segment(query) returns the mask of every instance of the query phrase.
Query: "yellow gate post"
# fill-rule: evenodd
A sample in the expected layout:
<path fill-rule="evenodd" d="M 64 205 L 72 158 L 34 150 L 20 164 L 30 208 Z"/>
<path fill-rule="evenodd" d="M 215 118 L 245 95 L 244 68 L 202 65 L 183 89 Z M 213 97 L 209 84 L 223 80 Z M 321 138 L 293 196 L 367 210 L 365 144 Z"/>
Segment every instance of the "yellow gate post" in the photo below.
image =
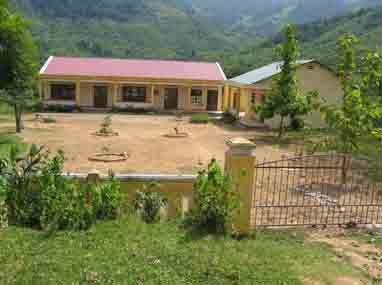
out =
<path fill-rule="evenodd" d="M 226 153 L 225 171 L 229 173 L 236 188 L 239 194 L 240 204 L 239 208 L 234 218 L 233 222 L 234 230 L 241 234 L 246 234 L 250 233 L 251 227 L 251 216 L 253 193 L 255 169 L 256 162 L 255 151 L 256 145 L 252 142 L 243 138 L 234 138 L 227 141 L 229 149 Z"/>

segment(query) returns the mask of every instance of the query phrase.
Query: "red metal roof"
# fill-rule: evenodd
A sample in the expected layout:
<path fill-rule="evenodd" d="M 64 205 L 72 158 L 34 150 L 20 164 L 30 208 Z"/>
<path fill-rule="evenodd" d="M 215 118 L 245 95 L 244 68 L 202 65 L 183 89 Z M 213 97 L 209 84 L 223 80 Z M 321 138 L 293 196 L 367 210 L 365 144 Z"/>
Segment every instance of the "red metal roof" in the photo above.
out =
<path fill-rule="evenodd" d="M 40 75 L 50 75 L 61 76 L 59 75 L 76 76 L 113 77 L 139 78 L 170 79 L 201 80 L 216 81 L 226 80 L 225 74 L 218 63 L 177 61 L 167 60 L 146 60 L 124 59 L 90 58 L 56 57 L 50 57 L 40 71 Z"/>

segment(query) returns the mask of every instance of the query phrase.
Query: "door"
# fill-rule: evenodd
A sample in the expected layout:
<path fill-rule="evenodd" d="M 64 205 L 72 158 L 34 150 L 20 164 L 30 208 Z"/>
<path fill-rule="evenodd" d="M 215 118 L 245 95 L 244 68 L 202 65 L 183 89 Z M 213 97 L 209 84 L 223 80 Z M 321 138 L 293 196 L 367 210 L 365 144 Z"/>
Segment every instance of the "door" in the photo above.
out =
<path fill-rule="evenodd" d="M 108 90 L 107 86 L 95 86 L 94 89 L 94 107 L 97 108 L 106 108 L 108 104 Z"/>
<path fill-rule="evenodd" d="M 176 110 L 178 107 L 178 89 L 176 88 L 165 88 L 165 92 L 164 105 L 165 110 Z"/>
<path fill-rule="evenodd" d="M 218 109 L 218 91 L 216 90 L 208 90 L 207 97 L 207 110 L 210 111 L 217 111 Z"/>

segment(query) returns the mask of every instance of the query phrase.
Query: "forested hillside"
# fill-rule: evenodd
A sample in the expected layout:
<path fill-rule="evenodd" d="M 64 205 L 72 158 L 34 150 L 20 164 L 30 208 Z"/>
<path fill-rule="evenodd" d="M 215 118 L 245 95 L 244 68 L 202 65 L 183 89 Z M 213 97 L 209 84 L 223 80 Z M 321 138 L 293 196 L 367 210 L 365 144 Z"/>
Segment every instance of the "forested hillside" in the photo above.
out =
<path fill-rule="evenodd" d="M 345 16 L 335 18 L 328 20 L 322 20 L 307 24 L 297 26 L 297 32 L 301 47 L 301 57 L 306 58 L 314 58 L 319 60 L 324 64 L 335 69 L 337 41 L 339 37 L 346 33 L 353 33 L 359 37 L 360 41 L 358 48 L 362 54 L 372 49 L 382 49 L 382 7 L 377 8 L 360 10 L 358 13 L 352 13 Z M 215 54 L 214 57 L 221 59 L 224 64 L 226 72 L 229 76 L 236 75 L 271 62 L 275 60 L 273 49 L 281 41 L 281 35 L 277 34 L 270 39 L 259 42 L 243 47 L 233 55 L 221 53 Z"/>
<path fill-rule="evenodd" d="M 42 60 L 51 54 L 62 55 L 100 56 L 153 58 L 196 58 L 200 53 L 212 50 L 232 49 L 235 42 L 230 35 L 223 32 L 206 18 L 194 14 L 192 9 L 184 2 L 177 0 L 84 0 L 79 1 L 63 0 L 12 0 L 14 7 L 32 19 L 32 31 L 40 47 Z"/>
<path fill-rule="evenodd" d="M 232 1 L 212 0 L 115 0 L 10 0 L 13 7 L 32 20 L 31 29 L 40 49 L 41 61 L 45 60 L 49 55 L 55 55 L 150 58 L 201 59 L 216 60 L 222 62 L 228 75 L 232 76 L 274 60 L 272 49 L 279 41 L 278 32 L 281 26 L 287 23 L 303 23 L 315 20 L 315 22 L 298 26 L 298 34 L 302 42 L 303 57 L 313 57 L 333 66 L 336 41 L 339 36 L 346 32 L 353 32 L 359 35 L 362 41 L 361 49 L 374 48 L 382 45 L 382 8 L 374 8 L 380 0 L 251 0 Z M 335 18 L 328 18 L 355 10 L 361 7 L 374 7 L 369 10 L 364 10 Z"/>

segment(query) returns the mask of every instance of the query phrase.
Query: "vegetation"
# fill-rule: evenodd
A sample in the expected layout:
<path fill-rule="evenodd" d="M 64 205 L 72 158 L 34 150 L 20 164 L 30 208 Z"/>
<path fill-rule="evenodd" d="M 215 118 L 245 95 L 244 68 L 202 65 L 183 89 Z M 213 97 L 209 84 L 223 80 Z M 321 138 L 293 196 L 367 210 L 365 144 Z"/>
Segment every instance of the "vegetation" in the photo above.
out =
<path fill-rule="evenodd" d="M 0 60 L 1 64 L 0 73 L 0 99 L 13 107 L 14 111 L 16 126 L 16 132 L 21 132 L 22 126 L 21 118 L 23 110 L 33 99 L 33 90 L 37 73 L 37 67 L 36 62 L 37 51 L 28 28 L 27 24 L 23 18 L 17 14 L 12 13 L 7 6 L 5 1 L 0 1 L 0 41 L 1 45 L 0 54 Z"/>
<path fill-rule="evenodd" d="M 307 114 L 313 110 L 314 103 L 314 99 L 317 98 L 317 93 L 313 92 L 309 94 L 301 94 L 298 88 L 296 72 L 296 62 L 299 57 L 299 51 L 298 42 L 295 36 L 295 32 L 293 27 L 289 25 L 284 28 L 285 38 L 283 44 L 276 48 L 276 52 L 282 59 L 281 71 L 280 75 L 276 77 L 272 90 L 266 95 L 264 102 L 260 105 L 254 107 L 256 112 L 262 120 L 272 118 L 276 116 L 280 116 L 280 121 L 278 131 L 279 140 L 282 137 L 286 129 L 286 120 L 289 119 L 295 126 L 300 117 Z"/>
<path fill-rule="evenodd" d="M 209 115 L 206 113 L 196 113 L 198 114 L 193 114 L 190 119 L 190 122 L 196 124 L 207 124 L 209 121 Z"/>
<path fill-rule="evenodd" d="M 8 211 L 8 216 L 10 223 L 51 231 L 64 229 L 75 230 L 88 229 L 98 219 L 116 218 L 120 207 L 121 200 L 119 192 L 119 185 L 111 176 L 110 180 L 98 185 L 71 180 L 62 176 L 64 157 L 61 151 L 51 159 L 43 148 L 32 145 L 27 154 L 21 156 L 16 147 L 12 147 L 9 156 L 1 160 L 0 174 L 3 178 L 2 185 L 6 195 L 5 200 Z"/>
<path fill-rule="evenodd" d="M 119 220 L 99 223 L 87 232 L 59 232 L 48 238 L 41 232 L 12 226 L 1 231 L 0 250 L 0 277 L 3 284 L 30 284 L 44 280 L 44 284 L 141 284 L 149 285 L 164 284 L 209 284 L 213 285 L 244 284 L 285 284 L 302 285 L 304 280 L 315 280 L 324 284 L 333 285 L 338 284 L 337 278 L 345 276 L 360 276 L 358 270 L 351 267 L 348 262 L 341 260 L 324 245 L 312 243 L 304 239 L 303 235 L 298 233 L 277 231 L 269 232 L 258 232 L 255 237 L 238 241 L 227 237 L 203 236 L 191 236 L 174 223 L 145 224 L 131 215 Z"/>
<path fill-rule="evenodd" d="M 160 212 L 161 208 L 167 205 L 167 199 L 163 197 L 160 193 L 155 191 L 161 186 L 157 183 L 153 182 L 144 186 L 141 190 L 136 192 L 134 202 L 134 207 L 138 214 L 144 222 L 148 223 L 152 223 L 157 222 L 160 218 Z"/>
<path fill-rule="evenodd" d="M 339 58 L 338 73 L 341 79 L 342 87 L 344 94 L 343 101 L 341 106 L 323 106 L 322 111 L 327 124 L 332 135 L 324 139 L 319 145 L 320 148 L 327 149 L 333 149 L 346 154 L 353 153 L 359 150 L 362 140 L 366 137 L 379 141 L 382 137 L 382 130 L 374 125 L 378 121 L 382 118 L 382 111 L 380 103 L 381 98 L 372 98 L 369 94 L 371 79 L 370 73 L 374 74 L 373 66 L 364 69 L 365 73 L 359 78 L 357 71 L 358 70 L 355 55 L 354 46 L 359 41 L 354 35 L 345 35 L 339 40 L 338 47 L 338 54 Z M 378 85 L 381 81 L 382 74 L 376 76 L 374 83 Z M 363 88 L 364 84 L 366 84 L 367 88 Z M 371 63 L 367 58 L 367 63 Z"/>
<path fill-rule="evenodd" d="M 209 232 L 222 233 L 228 232 L 232 230 L 232 218 L 239 205 L 238 194 L 228 174 L 224 174 L 216 161 L 212 159 L 207 169 L 200 172 L 194 185 L 193 190 L 194 206 L 187 220 L 193 226 L 199 229 L 204 230 Z"/>

